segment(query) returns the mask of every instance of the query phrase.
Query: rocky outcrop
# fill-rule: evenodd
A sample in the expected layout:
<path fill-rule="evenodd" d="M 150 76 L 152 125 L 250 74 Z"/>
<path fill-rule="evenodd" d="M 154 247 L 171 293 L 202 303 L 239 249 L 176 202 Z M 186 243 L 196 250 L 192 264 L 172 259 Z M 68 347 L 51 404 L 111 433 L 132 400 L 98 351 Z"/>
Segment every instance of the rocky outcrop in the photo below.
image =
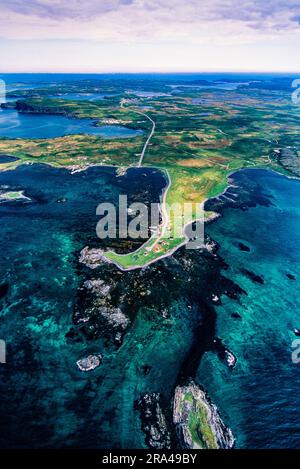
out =
<path fill-rule="evenodd" d="M 146 436 L 146 443 L 150 448 L 161 449 L 169 449 L 171 444 L 170 434 L 168 430 L 165 417 L 161 409 L 160 402 L 160 394 L 156 393 L 144 394 L 140 400 L 136 402 L 136 409 L 140 411 L 142 423 L 142 428 Z"/>
<path fill-rule="evenodd" d="M 214 348 L 220 360 L 225 363 L 228 368 L 233 369 L 237 361 L 237 359 L 235 355 L 225 346 L 220 338 L 217 337 L 213 339 Z"/>
<path fill-rule="evenodd" d="M 229 369 L 230 368 L 234 368 L 234 367 L 236 363 L 237 359 L 233 353 L 230 350 L 226 349 L 225 350 L 225 361 Z"/>
<path fill-rule="evenodd" d="M 106 257 L 104 255 L 102 249 L 90 248 L 87 245 L 80 253 L 80 255 L 79 262 L 83 264 L 92 269 L 94 269 L 100 266 L 103 262 L 107 263 L 108 261 Z"/>
<path fill-rule="evenodd" d="M 215 405 L 211 403 L 209 399 L 203 390 L 192 381 L 187 386 L 177 386 L 175 390 L 173 409 L 173 421 L 176 427 L 182 448 L 195 449 L 230 449 L 234 447 L 235 441 L 232 432 L 223 422 Z"/>
<path fill-rule="evenodd" d="M 93 370 L 98 367 L 99 367 L 102 361 L 102 356 L 99 354 L 95 355 L 90 355 L 77 361 L 76 363 L 78 367 L 80 370 L 85 372 Z"/>
<path fill-rule="evenodd" d="M 118 346 L 122 345 L 123 334 L 130 324 L 130 320 L 125 312 L 126 308 L 123 305 L 117 290 L 118 283 L 110 278 L 110 283 L 99 278 L 92 278 L 85 281 L 82 286 L 78 289 L 78 299 L 74 310 L 73 319 L 75 325 L 80 326 L 82 331 L 90 338 L 95 338 L 100 335 L 108 337 Z"/>
<path fill-rule="evenodd" d="M 65 197 L 62 197 L 56 200 L 56 202 L 60 204 L 63 203 L 65 203 L 69 200 Z"/>
<path fill-rule="evenodd" d="M 100 279 L 91 279 L 84 282 L 83 287 L 90 291 L 90 292 L 104 297 L 108 296 L 109 293 L 112 287 L 113 286 L 105 284 L 104 280 Z"/>
<path fill-rule="evenodd" d="M 123 330 L 127 328 L 130 323 L 130 321 L 128 317 L 122 312 L 120 308 L 109 308 L 103 307 L 98 310 L 100 315 L 107 320 L 108 324 L 109 324 L 114 328 L 119 328 Z"/>

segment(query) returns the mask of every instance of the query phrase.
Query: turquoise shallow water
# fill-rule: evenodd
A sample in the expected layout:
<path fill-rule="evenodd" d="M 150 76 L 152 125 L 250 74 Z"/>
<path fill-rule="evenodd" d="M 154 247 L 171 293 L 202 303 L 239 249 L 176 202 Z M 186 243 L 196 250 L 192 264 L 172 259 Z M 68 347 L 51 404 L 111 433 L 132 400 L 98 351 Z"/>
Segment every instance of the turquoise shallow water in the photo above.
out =
<path fill-rule="evenodd" d="M 205 354 L 197 374 L 198 378 L 208 391 L 237 437 L 237 446 L 252 448 L 300 448 L 300 366 L 291 362 L 292 343 L 296 338 L 292 330 L 300 326 L 300 181 L 288 179 L 271 172 L 250 170 L 235 174 L 235 183 L 252 191 L 252 197 L 255 201 L 257 187 L 269 196 L 272 205 L 268 207 L 257 206 L 244 211 L 232 208 L 224 208 L 223 218 L 209 226 L 208 232 L 220 245 L 220 254 L 230 267 L 224 274 L 241 286 L 248 294 L 241 296 L 238 303 L 223 296 L 221 306 L 217 307 L 217 334 L 237 357 L 238 361 L 233 371 L 224 368 L 212 353 Z M 240 272 L 243 267 L 265 278 L 264 286 L 252 281 Z M 250 252 L 240 251 L 236 246 L 240 242 L 251 248 Z M 232 319 L 231 313 L 239 313 L 242 319 Z M 287 273 L 294 275 L 296 280 L 289 280 Z"/>
<path fill-rule="evenodd" d="M 158 195 L 165 183 L 162 176 L 149 170 L 132 170 L 123 178 L 116 178 L 114 169 L 96 168 L 72 175 L 66 171 L 36 165 L 20 167 L 16 171 L 0 173 L 0 184 L 15 190 L 24 190 L 33 202 L 0 203 L 0 283 L 9 282 L 9 293 L 0 300 L 0 339 L 7 340 L 7 364 L 0 367 L 0 447 L 146 447 L 138 413 L 134 411 L 134 401 L 147 392 L 161 392 L 165 409 L 169 409 L 176 382 L 198 364 L 198 357 L 214 336 L 215 317 L 211 308 L 207 318 L 208 328 L 198 334 L 206 297 L 211 298 L 210 288 L 217 289 L 220 279 L 217 262 L 206 262 L 200 253 L 181 250 L 173 256 L 141 273 L 130 273 L 126 289 L 131 291 L 137 313 L 120 349 L 107 345 L 103 339 L 68 341 L 66 335 L 72 325 L 72 315 L 78 287 L 86 276 L 77 263 L 79 249 L 88 244 L 95 244 L 96 206 L 101 201 L 117 202 L 118 193 L 127 193 L 138 201 L 143 191 Z M 300 218 L 299 203 L 300 183 L 269 172 L 256 170 L 237 173 L 234 177 L 236 193 L 246 192 L 251 203 L 242 206 L 223 207 L 223 217 L 208 226 L 207 231 L 220 245 L 220 254 L 229 266 L 223 273 L 248 292 L 236 301 L 222 295 L 222 305 L 216 307 L 216 334 L 237 357 L 236 367 L 230 372 L 213 352 L 204 353 L 196 378 L 208 391 L 213 401 L 219 406 L 224 422 L 233 429 L 239 448 L 300 447 L 300 429 L 299 366 L 291 362 L 293 328 L 300 328 L 299 304 Z M 60 116 L 16 116 L 14 111 L 2 111 L 0 117 L 7 113 L 1 127 L 9 137 L 53 137 L 69 133 L 91 133 L 105 131 L 107 136 L 115 136 L 116 126 L 97 129 L 88 121 L 70 120 Z M 85 374 L 78 371 L 75 361 L 90 353 L 103 353 L 103 364 L 92 373 Z M 38 88 L 44 81 L 77 79 L 81 76 L 37 76 Z M 264 277 L 264 284 L 255 283 L 241 272 L 242 267 Z M 127 278 L 111 266 L 111 277 L 118 280 Z M 152 290 L 151 296 L 138 297 L 140 288 Z M 31 88 L 32 76 L 17 76 Z M 250 247 L 250 252 L 239 251 L 239 241 Z M 260 205 L 263 191 L 271 206 Z M 183 77 L 168 76 L 170 85 Z M 145 365 L 150 368 L 149 375 L 142 372 Z M 161 316 L 161 309 L 169 310 L 166 317 Z M 66 203 L 56 203 L 61 198 L 67 198 Z M 287 273 L 295 276 L 295 280 L 288 279 Z M 7 76 L 12 83 L 17 78 Z"/>
<path fill-rule="evenodd" d="M 197 333 L 201 312 L 201 302 L 207 291 L 207 282 L 215 288 L 219 278 L 212 265 L 205 263 L 201 254 L 181 251 L 171 258 L 142 273 L 124 274 L 123 279 L 130 275 L 129 287 L 137 300 L 135 290 L 144 284 L 152 290 L 156 307 L 151 306 L 146 297 L 120 349 L 106 347 L 102 339 L 70 342 L 65 337 L 72 324 L 72 315 L 77 288 L 82 281 L 82 269 L 78 270 L 77 257 L 82 246 L 95 242 L 95 208 L 99 201 L 116 201 L 119 193 L 130 193 L 134 199 L 139 196 L 141 186 L 157 195 L 165 184 L 162 176 L 149 170 L 131 170 L 125 178 L 116 178 L 113 169 L 97 168 L 71 175 L 66 171 L 36 165 L 19 167 L 16 171 L 0 173 L 0 184 L 22 190 L 33 199 L 32 203 L 8 203 L 0 205 L 1 282 L 9 282 L 9 294 L 0 300 L 0 338 L 7 340 L 7 364 L 0 367 L 0 447 L 146 447 L 138 414 L 134 409 L 134 401 L 146 392 L 162 392 L 164 408 L 169 408 L 176 381 L 186 370 L 203 338 Z M 235 183 L 250 194 L 251 204 L 261 199 L 261 191 L 265 192 L 272 206 L 257 205 L 244 211 L 239 208 L 224 208 L 223 217 L 208 227 L 209 234 L 221 244 L 220 253 L 230 267 L 223 273 L 240 285 L 248 293 L 236 301 L 222 296 L 222 305 L 217 307 L 216 333 L 238 358 L 236 366 L 232 372 L 211 352 L 205 353 L 195 378 L 205 387 L 220 410 L 224 420 L 233 430 L 239 447 L 299 447 L 299 366 L 291 362 L 291 343 L 294 338 L 293 327 L 299 327 L 299 237 L 300 217 L 298 199 L 300 183 L 265 171 L 245 171 L 235 175 Z M 104 353 L 103 364 L 92 373 L 79 373 L 75 360 L 90 353 Z M 264 277 L 265 285 L 254 283 L 240 272 L 242 266 Z M 157 308 L 162 298 L 169 311 L 169 317 L 165 318 L 158 314 Z M 239 241 L 250 247 L 250 252 L 241 251 L 236 247 Z M 194 264 L 192 277 L 180 267 Z M 115 280 L 120 278 L 116 269 L 108 268 Z M 141 369 L 145 364 L 151 369 L 146 376 Z M 239 312 L 241 319 L 231 318 L 232 312 Z M 289 280 L 285 273 L 294 274 L 296 281 Z M 213 321 L 206 332 L 214 334 Z M 62 197 L 68 200 L 64 203 L 56 203 Z"/>
<path fill-rule="evenodd" d="M 17 446 L 26 447 L 83 445 L 100 446 L 111 439 L 108 412 L 115 412 L 114 407 L 105 408 L 98 392 L 105 377 L 111 375 L 112 387 L 117 388 L 120 375 L 124 370 L 124 363 L 128 358 L 126 354 L 114 373 L 109 373 L 110 362 L 93 375 L 79 373 L 75 361 L 89 353 L 102 352 L 103 345 L 100 341 L 69 343 L 65 336 L 72 323 L 72 315 L 77 289 L 81 281 L 78 265 L 79 250 L 87 244 L 100 242 L 96 237 L 96 207 L 100 202 L 109 201 L 117 204 L 119 194 L 123 193 L 138 197 L 141 185 L 158 195 L 165 184 L 164 178 L 151 170 L 130 170 L 128 176 L 118 178 L 112 168 L 95 168 L 71 175 L 68 171 L 39 165 L 21 166 L 16 171 L 0 172 L 0 184 L 2 188 L 24 190 L 32 203 L 0 203 L 0 283 L 9 282 L 9 292 L 0 302 L 0 338 L 7 342 L 7 363 L 0 366 L 0 447 Z M 109 427 L 106 435 L 102 436 L 101 424 Z M 63 198 L 67 200 L 63 203 L 56 202 Z M 115 441 L 120 437 L 116 434 Z"/>
<path fill-rule="evenodd" d="M 97 127 L 93 125 L 93 121 L 88 119 L 69 119 L 62 116 L 29 114 L 19 113 L 13 109 L 7 110 L 0 110 L 0 137 L 17 138 L 51 138 L 74 134 L 87 134 L 99 136 L 106 138 L 128 138 L 143 134 L 142 130 L 136 130 L 117 125 L 105 125 Z"/>

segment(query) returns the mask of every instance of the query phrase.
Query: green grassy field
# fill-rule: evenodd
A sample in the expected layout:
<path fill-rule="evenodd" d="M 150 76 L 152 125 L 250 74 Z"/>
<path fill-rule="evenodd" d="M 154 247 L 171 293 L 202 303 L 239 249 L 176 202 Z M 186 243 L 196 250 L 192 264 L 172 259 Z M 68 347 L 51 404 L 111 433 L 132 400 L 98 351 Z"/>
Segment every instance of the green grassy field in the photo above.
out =
<path fill-rule="evenodd" d="M 184 90 L 178 95 L 147 98 L 139 97 L 129 93 L 125 94 L 123 88 L 117 87 L 118 95 L 110 98 L 93 102 L 67 100 L 47 97 L 45 90 L 36 96 L 18 100 L 16 106 L 19 112 L 59 114 L 78 119 L 93 118 L 98 126 L 111 119 L 131 128 L 145 130 L 145 136 L 123 139 L 103 139 L 99 137 L 84 135 L 75 135 L 50 139 L 0 139 L 0 152 L 19 157 L 18 161 L 0 165 L 1 169 L 13 169 L 20 164 L 37 162 L 74 169 L 83 169 L 91 165 L 109 165 L 126 168 L 136 166 L 150 126 L 149 120 L 136 111 L 147 113 L 157 126 L 143 159 L 143 166 L 154 167 L 163 171 L 170 182 L 164 197 L 162 212 L 166 214 L 166 207 L 175 204 L 186 204 L 201 205 L 208 199 L 222 193 L 226 188 L 230 173 L 242 168 L 264 168 L 273 169 L 284 174 L 290 174 L 289 170 L 281 165 L 277 155 L 280 149 L 293 146 L 296 158 L 299 154 L 300 137 L 298 131 L 300 122 L 298 109 L 291 103 L 289 93 L 284 91 L 241 88 L 235 91 L 213 90 Z M 164 216 L 164 221 L 157 234 L 136 251 L 123 255 L 110 251 L 105 252 L 106 258 L 124 269 L 140 268 L 170 253 L 187 241 L 183 231 L 182 217 L 169 216 Z M 197 219 L 193 212 L 184 222 L 188 223 Z M 125 96 L 125 104 L 120 105 Z"/>

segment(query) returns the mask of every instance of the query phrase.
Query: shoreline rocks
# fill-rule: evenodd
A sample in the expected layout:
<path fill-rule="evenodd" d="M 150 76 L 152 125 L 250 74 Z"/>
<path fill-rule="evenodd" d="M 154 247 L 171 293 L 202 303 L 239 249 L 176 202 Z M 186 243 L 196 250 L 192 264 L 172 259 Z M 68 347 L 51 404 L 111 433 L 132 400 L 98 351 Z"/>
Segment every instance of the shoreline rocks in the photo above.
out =
<path fill-rule="evenodd" d="M 83 264 L 92 269 L 94 269 L 101 265 L 103 262 L 107 263 L 108 261 L 105 257 L 102 250 L 101 249 L 93 248 L 90 249 L 87 245 L 80 253 L 79 262 Z"/>
<path fill-rule="evenodd" d="M 286 146 L 288 147 L 281 148 L 276 151 L 275 155 L 277 158 L 278 163 L 284 167 L 284 168 L 297 176 L 300 176 L 300 161 L 298 156 L 296 147 Z"/>

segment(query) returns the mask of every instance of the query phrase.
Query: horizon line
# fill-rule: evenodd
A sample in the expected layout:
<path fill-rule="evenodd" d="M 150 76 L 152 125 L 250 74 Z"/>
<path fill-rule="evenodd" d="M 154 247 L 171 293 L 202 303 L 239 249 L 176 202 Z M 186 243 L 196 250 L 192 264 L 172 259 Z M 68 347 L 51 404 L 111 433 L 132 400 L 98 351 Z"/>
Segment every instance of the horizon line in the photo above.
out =
<path fill-rule="evenodd" d="M 88 71 L 75 71 L 77 70 L 69 71 L 60 70 L 52 71 L 40 70 L 24 71 L 20 70 L 8 71 L 4 71 L 0 70 L 0 74 L 83 74 L 81 75 L 90 74 L 146 74 L 183 74 L 181 75 L 198 74 L 221 73 L 234 74 L 238 73 L 243 74 L 257 74 L 255 73 L 264 74 L 300 74 L 300 70 L 296 71 L 297 70 L 238 70 L 240 69 L 232 70 L 222 70 L 208 69 L 206 70 L 191 70 L 187 71 L 177 70 L 167 71 L 159 70 L 145 70 L 111 71 L 98 71 L 92 70 Z"/>

